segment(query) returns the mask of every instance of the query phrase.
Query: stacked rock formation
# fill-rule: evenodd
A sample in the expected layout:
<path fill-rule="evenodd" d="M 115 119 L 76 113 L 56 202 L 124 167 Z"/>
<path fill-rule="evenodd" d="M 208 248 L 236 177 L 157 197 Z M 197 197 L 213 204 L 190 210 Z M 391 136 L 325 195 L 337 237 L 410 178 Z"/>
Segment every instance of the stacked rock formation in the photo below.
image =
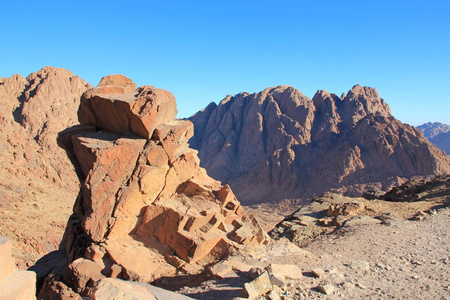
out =
<path fill-rule="evenodd" d="M 221 186 L 219 182 L 209 177 L 204 169 L 200 167 L 196 150 L 190 149 L 187 142 L 193 136 L 193 124 L 186 120 L 174 120 L 177 112 L 175 98 L 170 92 L 149 86 L 136 87 L 128 78 L 120 75 L 104 77 L 98 86 L 85 92 L 82 96 L 78 114 L 81 125 L 70 128 L 59 134 L 59 144 L 65 148 L 74 165 L 81 182 L 81 187 L 61 245 L 66 251 L 69 267 L 64 276 L 64 282 L 82 295 L 89 294 L 90 285 L 106 276 L 145 282 L 150 282 L 162 277 L 173 277 L 179 272 L 191 274 L 226 256 L 232 248 L 265 244 L 270 241 L 252 214 L 247 216 L 229 186 Z"/>
<path fill-rule="evenodd" d="M 339 189 L 357 194 L 369 189 L 377 188 L 385 190 L 409 177 L 436 175 L 450 172 L 450 161 L 447 156 L 427 141 L 418 130 L 395 119 L 392 115 L 389 107 L 375 89 L 356 85 L 346 94 L 339 97 L 324 90 L 318 91 L 311 100 L 291 86 L 277 86 L 254 94 L 242 93 L 235 96 L 228 96 L 217 105 L 213 103 L 190 118 L 195 127 L 195 136 L 189 141 L 193 148 L 198 149 L 201 162 L 211 176 L 231 186 L 242 203 L 275 202 L 285 199 L 306 199 L 331 189 Z"/>

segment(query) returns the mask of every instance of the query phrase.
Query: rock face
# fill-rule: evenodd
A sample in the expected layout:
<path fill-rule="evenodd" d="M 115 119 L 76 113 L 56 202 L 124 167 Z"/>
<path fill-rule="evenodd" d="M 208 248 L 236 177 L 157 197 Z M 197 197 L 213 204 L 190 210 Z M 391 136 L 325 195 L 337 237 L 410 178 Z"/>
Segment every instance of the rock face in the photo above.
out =
<path fill-rule="evenodd" d="M 16 261 L 22 268 L 35 261 L 42 255 L 57 248 L 73 203 L 73 198 L 79 187 L 77 178 L 70 162 L 62 149 L 56 143 L 57 134 L 63 129 L 78 123 L 76 111 L 80 102 L 80 96 L 88 87 L 85 81 L 64 69 L 46 67 L 24 78 L 20 75 L 15 75 L 9 78 L 0 78 L 0 160 L 2 167 L 0 174 L 0 205 L 2 209 L 0 216 L 0 231 L 11 240 L 15 253 Z"/>
<path fill-rule="evenodd" d="M 123 81 L 128 86 L 132 85 L 123 77 L 119 77 L 121 86 L 114 86 L 117 78 L 107 81 L 107 94 L 101 85 L 82 94 L 79 112 L 80 125 L 61 132 L 58 141 L 66 150 L 73 163 L 81 182 L 81 188 L 61 244 L 68 256 L 69 267 L 62 280 L 77 293 L 87 296 L 92 290 L 92 283 L 100 280 L 106 276 L 149 283 L 161 277 L 172 277 L 178 272 L 194 274 L 207 265 L 227 256 L 231 249 L 267 244 L 270 240 L 261 228 L 253 215 L 247 215 L 229 187 L 221 185 L 207 175 L 205 170 L 199 166 L 197 151 L 189 148 L 187 143 L 194 133 L 191 121 L 174 119 L 176 109 L 175 100 L 169 92 L 146 86 L 122 93 Z M 116 119 L 120 115 L 124 116 L 124 126 L 117 126 Z M 105 105 L 95 106 L 95 101 L 100 101 Z M 103 119 L 86 117 L 102 115 Z"/>
<path fill-rule="evenodd" d="M 442 123 L 435 122 L 433 123 L 429 122 L 424 124 L 417 127 L 418 129 L 422 131 L 425 137 L 437 147 L 442 150 L 448 155 L 450 155 L 450 126 Z"/>
<path fill-rule="evenodd" d="M 417 175 L 423 176 L 450 173 L 450 161 L 444 154 L 428 142 L 418 130 L 400 122 L 393 117 L 389 107 L 374 89 L 357 85 L 340 97 L 322 90 L 317 92 L 311 101 L 294 87 L 282 86 L 271 88 L 255 94 L 242 93 L 235 96 L 228 96 L 217 105 L 213 103 L 190 118 L 195 127 L 195 135 L 190 141 L 191 146 L 199 151 L 199 158 L 210 175 L 231 186 L 240 200 L 246 204 L 262 202 L 275 202 L 285 199 L 304 199 L 333 188 L 356 193 L 375 187 L 385 189 L 400 182 L 405 178 Z"/>

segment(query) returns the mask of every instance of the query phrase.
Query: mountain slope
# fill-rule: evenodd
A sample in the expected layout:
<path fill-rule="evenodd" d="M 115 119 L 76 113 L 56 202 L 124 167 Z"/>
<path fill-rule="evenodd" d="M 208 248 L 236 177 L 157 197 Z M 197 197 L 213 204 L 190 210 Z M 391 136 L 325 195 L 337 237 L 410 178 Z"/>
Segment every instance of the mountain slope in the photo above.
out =
<path fill-rule="evenodd" d="M 340 97 L 321 90 L 311 100 L 291 86 L 277 86 L 254 94 L 242 93 L 235 96 L 228 96 L 217 105 L 213 103 L 190 118 L 195 126 L 195 135 L 189 142 L 193 148 L 198 149 L 201 162 L 211 176 L 231 186 L 240 200 L 245 204 L 264 202 L 276 202 L 288 198 L 304 199 L 334 188 L 348 189 L 355 193 L 374 187 L 386 189 L 408 177 L 435 175 L 450 172 L 450 161 L 444 154 L 425 139 L 420 131 L 395 119 L 392 115 L 389 107 L 375 89 L 356 85 L 347 94 Z"/>
<path fill-rule="evenodd" d="M 26 262 L 33 261 L 58 246 L 60 240 L 78 188 L 77 178 L 73 168 L 64 151 L 57 146 L 56 139 L 58 132 L 76 123 L 80 96 L 87 87 L 86 82 L 65 69 L 59 69 L 52 67 L 46 67 L 24 78 L 20 75 L 15 75 L 9 78 L 0 78 L 0 162 L 3 170 L 0 174 L 0 234 L 11 239 L 18 263 L 23 267 Z"/>
<path fill-rule="evenodd" d="M 435 122 L 433 123 L 429 122 L 424 124 L 416 127 L 423 132 L 426 138 L 440 149 L 444 151 L 450 156 L 450 126 L 442 123 Z"/>

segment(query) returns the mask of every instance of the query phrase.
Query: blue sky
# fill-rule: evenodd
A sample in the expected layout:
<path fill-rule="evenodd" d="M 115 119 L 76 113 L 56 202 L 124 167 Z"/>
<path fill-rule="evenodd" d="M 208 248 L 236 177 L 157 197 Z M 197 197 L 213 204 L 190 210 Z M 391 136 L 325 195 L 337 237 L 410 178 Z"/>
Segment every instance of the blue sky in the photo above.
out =
<path fill-rule="evenodd" d="M 395 117 L 408 124 L 419 125 L 430 120 L 450 124 L 450 56 L 450 0 L 370 1 L 267 1 L 263 0 L 219 1 L 143 1 L 37 1 L 4 1 L 0 14 L 0 78 L 19 73 L 25 76 L 47 65 L 65 68 L 96 86 L 103 76 L 110 74 L 123 74 L 131 78 L 139 85 L 148 84 L 171 91 L 177 98 L 180 117 L 188 117 L 211 102 L 218 102 L 228 94 L 243 92 L 258 92 L 267 87 L 283 84 L 294 86 L 311 99 L 319 88 L 338 94 L 346 92 L 355 84 L 374 87 L 391 107 Z"/>

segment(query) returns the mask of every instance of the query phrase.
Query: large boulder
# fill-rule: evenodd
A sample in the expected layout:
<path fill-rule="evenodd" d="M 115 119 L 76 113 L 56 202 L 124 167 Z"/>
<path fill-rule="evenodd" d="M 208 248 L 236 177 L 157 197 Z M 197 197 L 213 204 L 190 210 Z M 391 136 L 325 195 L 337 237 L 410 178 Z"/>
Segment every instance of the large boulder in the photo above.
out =
<path fill-rule="evenodd" d="M 112 75 L 103 78 L 98 86 L 83 93 L 78 113 L 79 120 L 81 124 L 96 126 L 104 130 L 121 134 L 132 133 L 143 137 L 147 139 L 151 138 L 154 130 L 160 125 L 174 119 L 177 113 L 176 102 L 173 94 L 167 91 L 149 86 L 145 86 L 135 89 L 136 85 L 131 80 L 124 76 L 120 75 Z"/>
<path fill-rule="evenodd" d="M 96 130 L 89 126 L 79 127 L 62 132 L 59 139 L 60 145 L 65 148 L 79 174 L 81 187 L 61 245 L 65 250 L 68 258 L 69 270 L 65 277 L 65 283 L 76 292 L 84 296 L 88 295 L 96 282 L 105 276 L 150 283 L 162 277 L 172 278 L 179 272 L 196 275 L 206 266 L 225 258 L 234 249 L 258 247 L 269 243 L 270 239 L 262 229 L 253 215 L 247 215 L 230 188 L 209 177 L 204 169 L 200 167 L 197 151 L 189 148 L 188 141 L 193 136 L 193 124 L 187 120 L 174 120 L 176 108 L 173 96 L 167 92 L 146 86 L 122 93 L 111 94 L 111 88 L 120 83 L 128 89 L 131 83 L 121 76 L 113 78 L 105 77 L 105 84 L 88 91 L 82 96 L 79 112 L 81 122 L 95 126 Z M 136 126 L 126 122 L 115 121 L 121 115 L 142 125 Z M 137 104 L 141 108 L 136 115 L 133 109 Z M 106 95 L 98 92 L 108 86 Z M 98 118 L 87 120 L 92 116 L 102 116 Z"/>

